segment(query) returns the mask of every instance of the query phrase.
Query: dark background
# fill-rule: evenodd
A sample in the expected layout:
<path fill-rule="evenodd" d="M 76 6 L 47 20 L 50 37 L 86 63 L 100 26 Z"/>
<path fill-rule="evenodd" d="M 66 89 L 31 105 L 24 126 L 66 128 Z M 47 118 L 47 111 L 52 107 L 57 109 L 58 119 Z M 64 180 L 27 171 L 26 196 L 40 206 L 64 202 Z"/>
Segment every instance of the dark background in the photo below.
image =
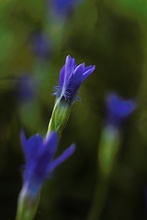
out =
<path fill-rule="evenodd" d="M 54 104 L 53 87 L 57 85 L 60 70 L 63 65 L 68 54 L 75 58 L 78 64 L 85 61 L 86 65 L 96 64 L 96 70 L 83 84 L 80 89 L 81 103 L 76 102 L 72 109 L 72 113 L 59 145 L 58 155 L 74 141 L 77 145 L 75 154 L 58 168 L 50 180 L 45 183 L 42 192 L 40 204 L 35 220 L 85 220 L 91 205 L 96 186 L 99 181 L 97 158 L 100 138 L 106 116 L 105 96 L 112 91 L 125 98 L 135 99 L 137 103 L 137 108 L 127 122 L 122 132 L 122 140 L 116 165 L 113 170 L 109 183 L 109 188 L 103 209 L 101 219 L 114 220 L 142 220 L 147 219 L 147 115 L 147 15 L 147 1 L 131 0 L 86 0 L 70 11 L 69 15 L 63 19 L 51 20 L 51 9 L 45 0 L 1 0 L 0 5 L 0 220 L 11 220 L 15 219 L 17 200 L 22 184 L 21 172 L 24 161 L 20 140 L 20 130 L 25 127 L 28 137 L 38 132 L 44 137 Z M 42 53 L 37 52 L 34 44 L 35 38 L 40 33 L 45 35 L 46 43 Z"/>

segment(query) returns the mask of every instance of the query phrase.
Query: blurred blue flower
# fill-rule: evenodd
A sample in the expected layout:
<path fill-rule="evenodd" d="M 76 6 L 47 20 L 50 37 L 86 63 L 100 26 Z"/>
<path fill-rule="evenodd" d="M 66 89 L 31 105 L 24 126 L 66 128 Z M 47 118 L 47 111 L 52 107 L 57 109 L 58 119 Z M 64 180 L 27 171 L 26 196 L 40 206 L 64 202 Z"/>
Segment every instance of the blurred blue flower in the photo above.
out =
<path fill-rule="evenodd" d="M 75 59 L 69 55 L 66 57 L 66 61 L 65 64 L 62 68 L 60 72 L 59 84 L 60 85 L 55 88 L 56 90 L 54 94 L 55 96 L 56 94 L 57 99 L 60 99 L 71 104 L 77 99 L 77 96 L 78 90 L 83 81 L 94 71 L 95 67 L 96 66 L 92 65 L 85 67 L 85 63 L 79 64 L 77 67 Z"/>
<path fill-rule="evenodd" d="M 60 156 L 57 159 L 53 160 L 54 157 L 57 149 L 58 143 L 58 138 L 56 132 L 52 132 L 43 140 L 41 136 L 38 134 L 33 135 L 30 139 L 27 139 L 25 135 L 24 130 L 21 134 L 21 141 L 23 150 L 25 157 L 26 162 L 25 169 L 23 175 L 25 192 L 26 190 L 27 194 L 32 198 L 36 198 L 41 188 L 43 183 L 46 179 L 50 177 L 51 172 L 59 165 L 67 159 L 73 153 L 75 149 L 75 145 L 72 145 Z"/>
<path fill-rule="evenodd" d="M 31 46 L 32 50 L 38 58 L 45 59 L 49 58 L 51 52 L 52 46 L 49 40 L 45 34 L 41 32 L 37 32 L 33 34 L 32 33 L 31 42 Z"/>
<path fill-rule="evenodd" d="M 118 127 L 121 125 L 124 120 L 125 119 L 135 110 L 136 106 L 136 105 L 135 101 L 131 100 L 124 100 L 117 96 L 116 94 L 112 93 L 107 96 L 107 108 L 108 112 L 107 123 L 115 126 Z"/>
<path fill-rule="evenodd" d="M 37 81 L 33 79 L 33 76 L 28 74 L 29 73 L 26 73 L 22 75 L 17 81 L 17 90 L 18 98 L 19 98 L 21 102 L 31 102 L 32 100 L 35 96 L 35 90 L 36 92 L 38 82 Z"/>
<path fill-rule="evenodd" d="M 81 0 L 51 0 L 50 9 L 51 7 L 52 12 L 56 17 L 61 18 L 65 18 L 75 9 L 78 4 L 81 4 L 79 3 L 83 1 Z"/>

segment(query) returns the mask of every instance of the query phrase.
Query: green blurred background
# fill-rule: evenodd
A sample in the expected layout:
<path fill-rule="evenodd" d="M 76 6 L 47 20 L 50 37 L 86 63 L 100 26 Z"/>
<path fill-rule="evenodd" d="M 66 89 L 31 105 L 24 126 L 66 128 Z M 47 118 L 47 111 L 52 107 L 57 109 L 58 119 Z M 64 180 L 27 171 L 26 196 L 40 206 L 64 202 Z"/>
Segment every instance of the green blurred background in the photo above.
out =
<path fill-rule="evenodd" d="M 57 86 L 60 69 L 63 65 L 68 54 L 75 58 L 78 64 L 85 61 L 86 65 L 95 64 L 96 69 L 80 88 L 81 103 L 77 102 L 73 107 L 71 116 L 60 143 L 58 155 L 73 142 L 77 143 L 76 151 L 73 156 L 58 168 L 50 180 L 46 182 L 43 188 L 39 207 L 35 220 L 85 220 L 90 208 L 96 186 L 99 181 L 97 157 L 100 137 L 106 116 L 105 96 L 110 92 L 114 91 L 124 98 L 132 98 L 137 100 L 137 109 L 125 126 L 122 132 L 122 141 L 116 165 L 113 170 L 109 183 L 109 189 L 100 219 L 115 220 L 147 220 L 147 100 L 146 96 L 147 92 L 147 1 L 135 0 L 84 0 L 63 23 L 59 21 L 54 23 L 50 19 L 50 8 L 46 6 L 46 0 L 0 0 L 0 7 L 0 220 L 14 220 L 17 204 L 17 199 L 22 183 L 21 173 L 24 160 L 20 142 L 20 132 L 22 128 L 26 129 L 28 137 L 38 132 L 45 135 L 54 103 L 53 86 Z M 39 57 L 32 51 L 32 35 L 39 31 L 44 32 L 52 48 L 45 60 Z M 29 75 L 33 90 L 32 100 L 23 100 L 19 94 L 19 90 L 24 74 Z"/>

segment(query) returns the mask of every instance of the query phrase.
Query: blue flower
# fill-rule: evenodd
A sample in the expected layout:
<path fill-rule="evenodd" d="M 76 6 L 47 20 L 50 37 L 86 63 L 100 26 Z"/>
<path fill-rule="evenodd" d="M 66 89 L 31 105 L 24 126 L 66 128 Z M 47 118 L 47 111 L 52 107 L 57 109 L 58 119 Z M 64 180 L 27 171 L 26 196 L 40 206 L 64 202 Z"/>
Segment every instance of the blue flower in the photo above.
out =
<path fill-rule="evenodd" d="M 82 0 L 51 0 L 51 4 L 50 6 L 52 10 L 53 14 L 55 14 L 55 16 L 60 18 L 64 18 L 70 14 L 73 10 Z"/>
<path fill-rule="evenodd" d="M 68 55 L 66 58 L 66 60 L 65 64 L 62 68 L 60 72 L 59 85 L 56 89 L 56 92 L 54 93 L 58 99 L 65 101 L 71 104 L 77 99 L 77 96 L 78 90 L 83 81 L 94 71 L 95 67 L 96 66 L 92 65 L 85 67 L 85 63 L 79 64 L 77 67 L 75 59 Z"/>
<path fill-rule="evenodd" d="M 19 77 L 17 81 L 17 86 L 18 98 L 19 98 L 21 102 L 27 102 L 25 103 L 31 102 L 32 102 L 32 101 L 35 96 L 35 92 L 37 88 L 38 84 L 37 80 L 33 78 L 33 76 L 26 73 L 22 75 L 20 79 Z"/>
<path fill-rule="evenodd" d="M 32 50 L 38 58 L 44 59 L 48 59 L 48 56 L 49 58 L 51 52 L 52 46 L 50 42 L 47 38 L 47 37 L 44 33 L 40 32 L 35 32 L 37 33 L 32 34 L 31 39 L 31 46 Z"/>
<path fill-rule="evenodd" d="M 26 162 L 25 169 L 23 174 L 24 188 L 26 188 L 27 193 L 33 198 L 37 197 L 40 190 L 44 181 L 48 178 L 49 178 L 51 173 L 54 169 L 68 158 L 73 153 L 75 149 L 75 145 L 71 145 L 65 152 L 56 159 L 54 161 L 54 157 L 57 149 L 58 143 L 58 138 L 56 132 L 53 131 L 43 140 L 41 136 L 38 134 L 33 135 L 30 139 L 27 139 L 24 132 L 21 133 L 21 141 L 23 150 L 25 157 Z"/>
<path fill-rule="evenodd" d="M 117 127 L 119 127 L 126 118 L 135 110 L 136 106 L 136 105 L 135 101 L 131 100 L 124 100 L 117 96 L 116 94 L 112 93 L 107 96 L 107 108 L 108 112 L 107 121 L 108 124 L 113 125 Z"/>

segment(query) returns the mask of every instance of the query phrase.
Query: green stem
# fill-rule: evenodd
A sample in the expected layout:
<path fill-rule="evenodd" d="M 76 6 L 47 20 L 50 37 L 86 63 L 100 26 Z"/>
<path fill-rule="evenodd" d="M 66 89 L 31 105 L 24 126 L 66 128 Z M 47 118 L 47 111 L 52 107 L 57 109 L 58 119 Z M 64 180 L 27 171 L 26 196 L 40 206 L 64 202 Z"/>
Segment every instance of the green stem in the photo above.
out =
<path fill-rule="evenodd" d="M 100 180 L 100 182 L 96 189 L 92 204 L 92 206 L 88 215 L 87 220 L 99 220 L 101 216 L 103 209 L 107 194 L 108 188 L 108 183 L 107 179 L 104 179 L 103 176 Z"/>
<path fill-rule="evenodd" d="M 40 199 L 40 193 L 37 198 L 33 199 L 31 197 L 31 200 L 29 196 L 30 195 L 24 194 L 24 190 L 22 187 L 22 189 L 19 196 L 18 202 L 18 206 L 16 216 L 16 220 L 33 220 L 36 214 L 38 207 Z"/>
<path fill-rule="evenodd" d="M 49 122 L 48 128 L 46 136 L 52 131 L 53 131 L 53 130 L 57 132 L 60 138 L 61 138 L 63 131 L 65 127 L 70 116 L 71 108 L 69 105 L 70 104 L 62 103 L 59 99 L 59 101 L 57 100 L 54 107 L 51 118 Z"/>
<path fill-rule="evenodd" d="M 104 206 L 105 200 L 107 195 L 109 178 L 111 174 L 113 168 L 116 161 L 117 155 L 119 149 L 120 141 L 120 135 L 119 130 L 112 126 L 106 126 L 103 130 L 99 149 L 98 153 L 100 172 L 100 182 L 96 189 L 93 201 L 92 206 L 89 213 L 87 220 L 98 220 L 100 217 Z"/>

